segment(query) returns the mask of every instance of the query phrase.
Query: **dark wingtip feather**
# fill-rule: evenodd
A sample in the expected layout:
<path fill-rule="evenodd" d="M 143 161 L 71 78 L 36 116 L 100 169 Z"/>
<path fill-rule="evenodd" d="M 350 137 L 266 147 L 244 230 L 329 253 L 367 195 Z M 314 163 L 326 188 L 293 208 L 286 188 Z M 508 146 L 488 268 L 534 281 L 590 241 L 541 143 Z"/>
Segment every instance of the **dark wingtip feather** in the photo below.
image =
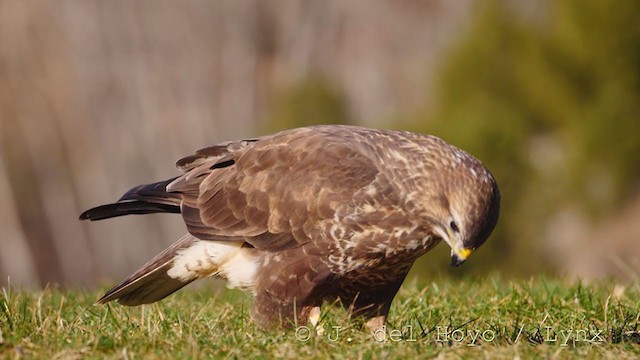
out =
<path fill-rule="evenodd" d="M 103 205 L 90 209 L 82 213 L 79 217 L 80 220 L 87 220 L 94 221 L 127 215 L 138 215 L 156 213 L 180 213 L 180 207 L 177 205 L 147 202 L 143 201 L 129 201 Z"/>
<path fill-rule="evenodd" d="M 193 281 L 194 279 L 184 281 L 170 277 L 167 272 L 173 264 L 173 260 L 176 254 L 179 250 L 187 248 L 193 244 L 194 238 L 190 235 L 186 235 L 149 261 L 133 274 L 116 286 L 111 289 L 99 299 L 95 303 L 95 305 L 105 304 L 111 301 L 117 300 L 121 305 L 132 306 L 153 303 L 166 297 Z"/>
<path fill-rule="evenodd" d="M 216 163 L 212 166 L 210 168 L 211 170 L 216 169 L 227 167 L 231 166 L 235 164 L 235 160 L 231 159 L 228 160 L 220 161 Z"/>
<path fill-rule="evenodd" d="M 180 213 L 180 203 L 181 199 L 179 194 L 168 193 L 166 189 L 167 185 L 175 180 L 176 177 L 155 183 L 136 186 L 128 191 L 115 203 L 98 206 L 90 209 L 82 213 L 79 217 L 80 220 L 89 220 L 93 221 L 133 214 L 168 213 Z"/>

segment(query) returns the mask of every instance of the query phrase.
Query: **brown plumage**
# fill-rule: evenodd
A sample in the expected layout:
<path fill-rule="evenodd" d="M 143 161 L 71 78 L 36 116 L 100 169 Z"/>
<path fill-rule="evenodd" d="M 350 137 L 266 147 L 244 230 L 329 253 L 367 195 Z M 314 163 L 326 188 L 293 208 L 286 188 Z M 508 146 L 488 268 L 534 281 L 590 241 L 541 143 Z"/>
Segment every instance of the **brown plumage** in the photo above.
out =
<path fill-rule="evenodd" d="M 176 165 L 185 174 L 171 180 L 136 187 L 125 194 L 118 202 L 88 210 L 79 218 L 95 220 L 130 214 L 161 212 L 181 212 L 189 233 L 100 299 L 99 303 L 117 300 L 124 305 L 137 305 L 160 300 L 192 281 L 207 276 L 217 276 L 227 280 L 230 286 L 246 289 L 255 297 L 252 318 L 263 327 L 308 318 L 317 322 L 317 309 L 325 299 L 337 299 L 377 327 L 383 323 L 392 301 L 414 261 L 444 239 L 452 249 L 452 265 L 458 265 L 490 235 L 497 221 L 499 210 L 499 192 L 494 178 L 478 160 L 436 137 L 405 132 L 378 130 L 349 126 L 327 125 L 294 129 L 255 139 L 229 142 L 205 148 L 178 161 Z"/>

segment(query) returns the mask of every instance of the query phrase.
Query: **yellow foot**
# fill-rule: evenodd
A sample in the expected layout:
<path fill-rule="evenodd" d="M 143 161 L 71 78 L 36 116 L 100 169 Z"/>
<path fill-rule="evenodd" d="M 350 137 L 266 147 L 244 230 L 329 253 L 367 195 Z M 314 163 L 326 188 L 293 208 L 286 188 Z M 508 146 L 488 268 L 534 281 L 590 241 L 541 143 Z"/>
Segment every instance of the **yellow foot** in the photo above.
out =
<path fill-rule="evenodd" d="M 386 316 L 379 316 L 371 318 L 365 324 L 369 331 L 376 341 L 384 341 L 386 338 L 386 330 L 385 328 Z"/>
<path fill-rule="evenodd" d="M 321 315 L 321 311 L 320 307 L 313 307 L 310 311 L 308 319 L 311 324 L 316 330 L 316 332 L 318 336 L 322 336 L 324 333 L 324 328 L 318 325 Z"/>

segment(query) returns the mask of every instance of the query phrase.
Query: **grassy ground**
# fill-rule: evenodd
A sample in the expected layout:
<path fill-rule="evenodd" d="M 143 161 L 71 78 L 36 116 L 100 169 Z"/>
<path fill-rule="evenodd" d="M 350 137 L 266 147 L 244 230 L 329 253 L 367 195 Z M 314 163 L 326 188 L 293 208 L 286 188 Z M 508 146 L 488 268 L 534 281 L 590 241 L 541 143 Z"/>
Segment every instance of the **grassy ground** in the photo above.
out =
<path fill-rule="evenodd" d="M 0 358 L 137 358 L 302 358 L 423 358 L 439 356 L 445 358 L 491 357 L 510 358 L 586 357 L 591 358 L 636 358 L 640 356 L 640 290 L 638 286 L 624 287 L 610 283 L 587 285 L 547 279 L 513 282 L 496 279 L 474 279 L 462 281 L 445 280 L 423 286 L 406 283 L 393 305 L 385 341 L 379 342 L 362 330 L 358 321 L 350 320 L 347 311 L 337 306 L 326 305 L 323 310 L 324 335 L 318 336 L 314 330 L 303 327 L 286 330 L 261 331 L 249 319 L 250 298 L 236 291 L 184 290 L 158 304 L 128 309 L 118 305 L 91 306 L 100 292 L 30 291 L 4 290 L 0 297 Z"/>

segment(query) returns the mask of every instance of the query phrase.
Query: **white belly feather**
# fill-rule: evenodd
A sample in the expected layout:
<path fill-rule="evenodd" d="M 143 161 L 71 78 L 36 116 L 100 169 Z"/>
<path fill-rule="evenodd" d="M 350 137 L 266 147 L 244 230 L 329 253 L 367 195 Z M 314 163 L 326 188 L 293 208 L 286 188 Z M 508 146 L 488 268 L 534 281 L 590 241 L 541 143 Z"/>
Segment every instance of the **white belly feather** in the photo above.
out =
<path fill-rule="evenodd" d="M 183 281 L 187 281 L 210 276 L 218 276 L 227 280 L 227 286 L 231 288 L 252 289 L 255 284 L 255 276 L 257 271 L 258 261 L 255 255 L 251 253 L 252 248 L 244 248 L 240 242 L 197 241 L 188 248 L 178 251 L 174 259 L 173 266 L 166 272 L 170 277 Z"/>

